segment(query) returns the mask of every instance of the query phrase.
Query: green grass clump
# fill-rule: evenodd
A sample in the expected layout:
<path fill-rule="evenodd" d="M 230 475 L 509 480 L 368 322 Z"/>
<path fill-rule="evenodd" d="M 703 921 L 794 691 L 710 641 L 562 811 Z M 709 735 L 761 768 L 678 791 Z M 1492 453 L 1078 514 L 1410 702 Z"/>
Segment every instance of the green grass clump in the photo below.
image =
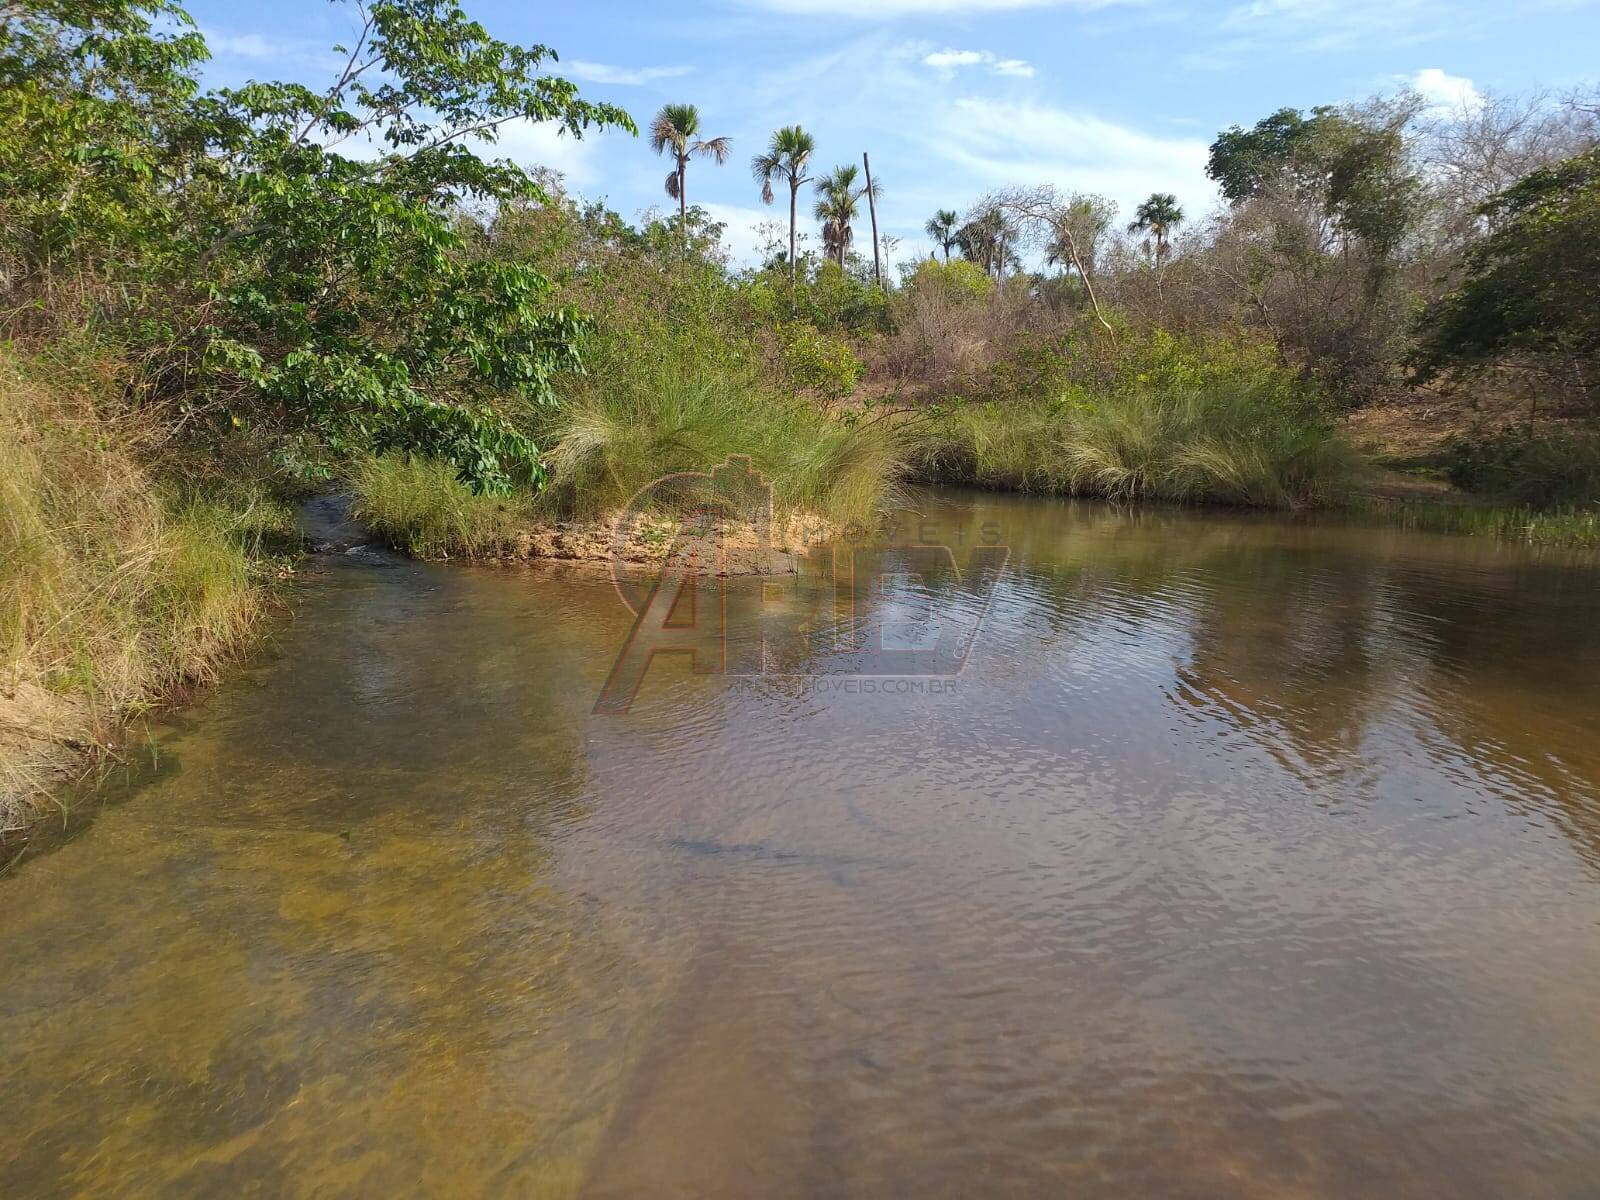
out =
<path fill-rule="evenodd" d="M 869 520 L 881 509 L 906 469 L 906 438 L 901 430 L 882 420 L 832 417 L 806 400 L 771 390 L 751 375 L 719 370 L 681 371 L 664 362 L 652 371 L 631 373 L 626 379 L 597 379 L 561 407 L 548 413 L 537 435 L 546 450 L 551 480 L 539 504 L 550 511 L 594 516 L 621 507 L 650 482 L 670 473 L 707 471 L 735 455 L 747 456 L 772 487 L 776 508 L 812 512 L 841 523 Z"/>
<path fill-rule="evenodd" d="M 519 536 L 533 516 L 527 498 L 477 494 L 461 481 L 451 464 L 429 459 L 391 454 L 359 460 L 351 469 L 350 482 L 356 498 L 354 515 L 375 533 L 403 552 L 425 559 L 500 557 L 515 554 Z"/>
<path fill-rule="evenodd" d="M 733 456 L 745 456 L 771 486 L 776 512 L 816 514 L 842 524 L 873 519 L 891 497 L 906 468 L 906 436 L 884 420 L 831 416 L 805 398 L 787 396 L 761 384 L 754 372 L 708 365 L 682 369 L 665 362 L 586 380 L 562 406 L 533 414 L 535 439 L 543 449 L 549 478 L 543 491 L 503 497 L 473 494 L 446 463 L 389 455 L 361 460 L 350 471 L 358 519 L 397 548 L 421 558 L 495 558 L 522 554 L 530 524 L 557 519 L 603 519 L 627 505 L 644 488 L 667 475 L 710 471 Z M 679 491 L 678 499 L 691 503 L 698 494 L 692 486 Z M 655 508 L 673 499 L 656 496 Z"/>
<path fill-rule="evenodd" d="M 1356 453 L 1337 435 L 1321 395 L 1278 362 L 1268 346 L 1227 342 L 1196 343 L 1166 334 L 1127 331 L 1121 340 L 1089 335 L 1067 341 L 1026 342 L 972 385 L 975 398 L 958 398 L 938 413 L 919 440 L 918 466 L 927 479 L 1022 491 L 1060 493 L 1109 499 L 1220 503 L 1275 508 L 1333 504 L 1343 497 L 1357 469 Z"/>
<path fill-rule="evenodd" d="M 1022 491 L 1052 492 L 1127 501 L 1142 499 L 1282 508 L 1336 503 L 1346 492 L 1357 466 L 1354 453 L 1316 412 L 1283 403 L 1275 393 L 1215 386 L 1164 391 L 1141 385 L 1092 395 L 1077 390 L 1059 398 L 957 405 L 934 422 L 924 442 L 921 464 L 931 478 Z"/>

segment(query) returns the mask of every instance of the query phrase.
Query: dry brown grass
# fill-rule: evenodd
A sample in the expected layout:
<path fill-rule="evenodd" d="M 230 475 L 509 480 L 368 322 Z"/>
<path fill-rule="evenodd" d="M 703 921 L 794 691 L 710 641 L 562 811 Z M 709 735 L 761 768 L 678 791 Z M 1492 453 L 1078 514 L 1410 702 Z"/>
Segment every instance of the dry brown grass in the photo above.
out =
<path fill-rule="evenodd" d="M 176 496 L 163 490 L 141 455 L 153 432 L 117 403 L 116 365 L 102 361 L 49 360 L 0 347 L 0 830 L 19 827 L 65 749 L 105 744 L 117 723 L 183 682 L 208 680 L 222 658 L 243 644 L 262 610 L 263 593 L 252 565 L 252 531 L 263 528 L 262 512 Z"/>

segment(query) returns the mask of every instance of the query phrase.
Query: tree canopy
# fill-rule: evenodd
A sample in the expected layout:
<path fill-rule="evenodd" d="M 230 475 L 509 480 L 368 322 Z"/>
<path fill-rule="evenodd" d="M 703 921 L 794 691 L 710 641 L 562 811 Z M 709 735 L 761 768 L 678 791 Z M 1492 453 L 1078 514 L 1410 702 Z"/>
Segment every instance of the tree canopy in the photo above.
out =
<path fill-rule="evenodd" d="M 1419 326 L 1423 337 L 1414 361 L 1424 378 L 1448 369 L 1484 367 L 1520 354 L 1578 374 L 1581 389 L 1592 389 L 1600 362 L 1600 150 L 1592 150 L 1531 174 L 1479 208 L 1494 229 L 1468 252 L 1465 277 L 1460 286 L 1429 308 Z"/>
<path fill-rule="evenodd" d="M 5 265 L 7 289 L 41 301 L 69 260 L 84 278 L 93 320 L 141 361 L 143 399 L 172 401 L 202 419 L 269 424 L 287 436 L 310 436 L 332 447 L 403 448 L 445 457 L 476 487 L 495 490 L 538 476 L 538 452 L 492 400 L 550 403 L 554 374 L 577 367 L 581 315 L 547 306 L 549 283 L 528 261 L 484 261 L 467 254 L 454 215 L 464 201 L 496 204 L 543 195 L 523 168 L 479 153 L 511 121 L 549 122 L 574 138 L 595 127 L 634 128 L 625 111 L 581 100 L 571 82 L 543 71 L 554 51 L 495 40 L 452 0 L 370 0 L 336 78 L 320 92 L 298 83 L 257 82 L 202 93 L 195 74 L 207 51 L 188 14 L 168 0 L 24 0 L 6 9 L 7 38 L 0 53 L 0 173 L 11 182 L 4 204 L 17 259 Z"/>

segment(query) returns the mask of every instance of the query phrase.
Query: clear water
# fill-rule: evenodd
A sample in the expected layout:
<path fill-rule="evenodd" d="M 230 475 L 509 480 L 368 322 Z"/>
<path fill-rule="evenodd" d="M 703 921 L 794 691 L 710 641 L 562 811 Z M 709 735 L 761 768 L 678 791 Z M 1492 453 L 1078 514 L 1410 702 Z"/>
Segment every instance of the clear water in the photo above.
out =
<path fill-rule="evenodd" d="M 1128 513 L 1062 503 L 947 494 L 921 506 L 943 535 L 996 523 L 1013 555 L 956 686 L 936 694 L 744 685 L 658 661 L 627 715 L 591 712 L 631 619 L 606 580 L 556 569 L 471 570 L 344 554 L 314 573 L 268 652 L 180 719 L 154 731 L 160 761 L 0 878 L 0 1195 L 581 1196 L 1571 1197 L 1600 1195 L 1600 578 L 1586 562 L 1472 541 L 1232 514 Z M 966 602 L 930 583 L 923 604 Z"/>

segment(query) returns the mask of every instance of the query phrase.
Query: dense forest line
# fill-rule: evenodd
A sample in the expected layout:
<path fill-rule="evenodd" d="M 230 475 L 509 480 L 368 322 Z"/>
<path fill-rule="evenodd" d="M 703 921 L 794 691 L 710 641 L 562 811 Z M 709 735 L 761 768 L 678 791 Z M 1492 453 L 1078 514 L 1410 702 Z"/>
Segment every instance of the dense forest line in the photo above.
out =
<path fill-rule="evenodd" d="M 883 193 L 851 152 L 825 158 L 800 123 L 780 129 L 750 157 L 751 183 L 776 216 L 761 266 L 730 265 L 719 228 L 693 200 L 697 177 L 743 155 L 690 104 L 667 105 L 641 130 L 624 110 L 581 98 L 546 47 L 502 43 L 449 0 L 372 0 L 328 87 L 269 81 L 208 90 L 198 81 L 207 47 L 187 14 L 169 0 L 18 0 L 0 7 L 0 643 L 0 765 L 67 737 L 92 743 L 114 720 L 213 666 L 245 641 L 295 543 L 290 501 L 320 487 L 352 489 L 372 525 L 419 554 L 503 554 L 533 520 L 604 515 L 652 477 L 750 454 L 786 508 L 868 521 L 900 487 L 920 479 L 1099 496 L 1295 507 L 1342 503 L 1366 469 L 1345 431 L 1348 415 L 1420 391 L 1483 420 L 1425 464 L 1493 497 L 1586 513 L 1600 495 L 1600 439 L 1592 432 L 1600 341 L 1600 93 L 1503 98 L 1441 114 L 1412 94 L 1302 112 L 1287 108 L 1217 136 L 1208 167 L 1226 202 L 1213 214 L 1185 214 L 1171 195 L 1154 194 L 1126 221 L 1104 197 L 1019 185 L 931 215 L 934 256 L 891 265 L 894 243 L 864 232 Z M 495 131 L 518 120 L 554 123 L 569 135 L 632 134 L 668 164 L 665 210 L 635 222 L 566 194 L 559 177 L 494 157 Z M 821 231 L 814 249 L 797 226 L 805 203 Z"/>

